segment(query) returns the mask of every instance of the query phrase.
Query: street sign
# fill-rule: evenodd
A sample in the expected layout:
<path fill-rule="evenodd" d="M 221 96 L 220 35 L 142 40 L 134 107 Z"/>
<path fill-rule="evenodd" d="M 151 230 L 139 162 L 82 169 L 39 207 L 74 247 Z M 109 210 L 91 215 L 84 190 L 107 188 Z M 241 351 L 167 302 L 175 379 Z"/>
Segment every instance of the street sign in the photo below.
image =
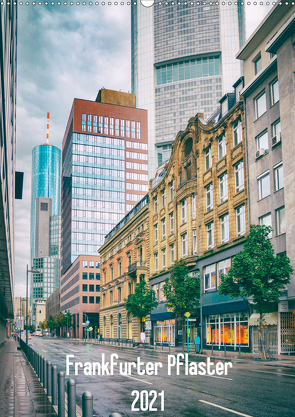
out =
<path fill-rule="evenodd" d="M 192 321 L 196 321 L 196 318 L 190 318 L 187 320 Z"/>
<path fill-rule="evenodd" d="M 146 328 L 145 326 L 146 330 L 151 330 L 152 326 L 151 325 L 151 321 L 146 321 Z"/>
<path fill-rule="evenodd" d="M 91 322 L 87 320 L 85 323 L 87 327 L 90 323 Z"/>
<path fill-rule="evenodd" d="M 191 314 L 188 312 L 187 312 L 183 315 L 188 318 L 188 316 L 189 318 Z"/>
<path fill-rule="evenodd" d="M 202 327 L 202 323 L 199 323 L 199 326 Z"/>

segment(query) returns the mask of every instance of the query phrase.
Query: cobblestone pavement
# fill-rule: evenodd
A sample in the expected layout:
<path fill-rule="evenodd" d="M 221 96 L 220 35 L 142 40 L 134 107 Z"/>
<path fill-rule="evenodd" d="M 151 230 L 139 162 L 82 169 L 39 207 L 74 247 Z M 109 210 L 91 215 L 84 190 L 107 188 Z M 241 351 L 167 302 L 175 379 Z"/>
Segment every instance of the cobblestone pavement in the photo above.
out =
<path fill-rule="evenodd" d="M 0 417 L 56 417 L 53 407 L 47 397 L 36 375 L 21 350 L 17 350 L 18 343 L 10 338 L 0 349 Z"/>

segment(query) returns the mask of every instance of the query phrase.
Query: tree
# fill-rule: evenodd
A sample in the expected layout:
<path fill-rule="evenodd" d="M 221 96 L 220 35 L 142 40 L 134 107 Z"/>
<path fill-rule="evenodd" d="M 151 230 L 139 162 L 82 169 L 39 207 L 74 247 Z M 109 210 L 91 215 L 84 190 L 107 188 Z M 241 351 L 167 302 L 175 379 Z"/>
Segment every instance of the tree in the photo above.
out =
<path fill-rule="evenodd" d="M 52 316 L 53 315 L 49 315 L 49 317 L 47 321 L 47 325 L 51 332 L 52 332 L 52 331 L 54 327 L 54 320 Z"/>
<path fill-rule="evenodd" d="M 39 322 L 39 326 L 38 327 L 43 330 L 45 329 L 45 324 L 44 326 L 45 319 L 44 322 Z"/>
<path fill-rule="evenodd" d="M 135 293 L 131 295 L 128 299 L 124 299 L 125 303 L 125 307 L 128 312 L 132 314 L 133 317 L 137 317 L 140 319 L 141 327 L 141 331 L 145 330 L 144 329 L 144 321 L 145 317 L 149 314 L 152 308 L 157 307 L 158 303 L 155 295 L 155 291 L 149 289 L 147 285 L 145 280 L 140 281 L 142 282 L 136 284 Z"/>
<path fill-rule="evenodd" d="M 184 314 L 188 312 L 196 314 L 199 305 L 200 291 L 200 277 L 191 277 L 189 274 L 189 270 L 184 259 L 179 260 L 181 261 L 175 261 L 173 268 L 169 277 L 165 279 L 164 292 L 167 302 L 166 306 L 169 308 L 173 308 L 176 317 L 183 327 L 184 324 Z M 184 347 L 184 336 L 183 338 L 183 349 Z"/>
<path fill-rule="evenodd" d="M 228 272 L 228 274 L 221 274 L 221 283 L 219 287 L 219 295 L 229 295 L 233 298 L 241 297 L 254 307 L 259 314 L 259 322 L 260 340 L 262 352 L 262 359 L 265 359 L 265 353 L 264 332 L 265 322 L 264 317 L 266 313 L 270 312 L 271 303 L 279 303 L 280 292 L 290 281 L 290 276 L 293 271 L 288 257 L 284 256 L 276 256 L 269 236 L 273 228 L 262 225 L 250 225 L 250 232 L 244 245 L 244 250 L 238 253 L 233 260 L 232 268 Z"/>

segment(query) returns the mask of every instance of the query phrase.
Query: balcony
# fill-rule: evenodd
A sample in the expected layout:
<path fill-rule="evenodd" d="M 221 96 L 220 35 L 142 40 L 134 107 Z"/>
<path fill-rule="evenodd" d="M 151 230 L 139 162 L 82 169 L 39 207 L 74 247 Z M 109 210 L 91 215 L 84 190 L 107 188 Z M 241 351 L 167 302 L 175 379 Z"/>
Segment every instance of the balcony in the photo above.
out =
<path fill-rule="evenodd" d="M 129 274 L 134 273 L 139 269 L 144 268 L 142 269 L 146 269 L 147 267 L 147 262 L 145 261 L 137 261 L 127 267 L 127 271 Z"/>

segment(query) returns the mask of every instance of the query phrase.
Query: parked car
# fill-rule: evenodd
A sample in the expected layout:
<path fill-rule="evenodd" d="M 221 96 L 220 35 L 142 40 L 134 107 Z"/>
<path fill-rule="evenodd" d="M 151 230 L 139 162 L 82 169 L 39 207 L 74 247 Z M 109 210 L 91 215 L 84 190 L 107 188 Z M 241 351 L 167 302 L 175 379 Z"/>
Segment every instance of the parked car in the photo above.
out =
<path fill-rule="evenodd" d="M 36 336 L 43 337 L 43 333 L 42 329 L 37 329 L 35 332 Z"/>

